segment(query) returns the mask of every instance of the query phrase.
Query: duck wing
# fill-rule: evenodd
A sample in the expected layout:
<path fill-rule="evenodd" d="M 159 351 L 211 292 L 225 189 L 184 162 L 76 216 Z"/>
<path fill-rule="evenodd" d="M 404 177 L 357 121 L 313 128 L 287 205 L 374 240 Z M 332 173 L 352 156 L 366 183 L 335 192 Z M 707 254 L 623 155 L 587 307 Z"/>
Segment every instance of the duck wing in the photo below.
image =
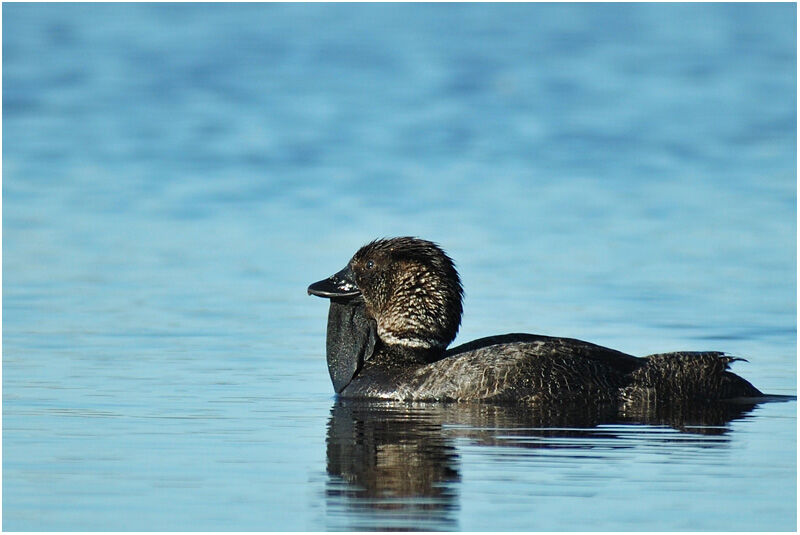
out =
<path fill-rule="evenodd" d="M 460 345 L 447 351 L 444 358 L 451 357 L 492 346 L 519 343 L 536 343 L 541 344 L 541 350 L 563 355 L 568 355 L 597 362 L 624 373 L 631 373 L 646 363 L 643 359 L 615 350 L 577 339 L 556 337 L 524 333 L 511 333 L 482 338 Z"/>
<path fill-rule="evenodd" d="M 583 402 L 610 403 L 616 401 L 619 389 L 627 384 L 630 372 L 643 364 L 641 359 L 579 340 L 522 334 L 511 334 L 478 340 L 453 349 L 442 360 L 405 372 L 399 379 L 397 388 L 393 393 L 396 398 L 406 400 L 454 401 L 477 400 L 533 403 L 562 402 Z"/>

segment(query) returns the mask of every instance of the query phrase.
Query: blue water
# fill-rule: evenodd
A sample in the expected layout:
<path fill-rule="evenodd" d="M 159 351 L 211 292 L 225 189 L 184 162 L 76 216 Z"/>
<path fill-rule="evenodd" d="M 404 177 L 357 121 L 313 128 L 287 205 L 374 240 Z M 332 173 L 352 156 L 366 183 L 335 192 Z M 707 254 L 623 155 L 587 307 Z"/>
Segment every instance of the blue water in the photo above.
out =
<path fill-rule="evenodd" d="M 796 394 L 796 7 L 792 4 L 339 5 L 335 4 L 7 4 L 3 5 L 3 528 L 7 530 L 796 530 L 796 402 L 771 403 L 725 416 L 642 422 L 559 422 L 510 408 L 337 404 L 324 364 L 326 301 L 306 296 L 306 285 L 339 270 L 360 245 L 378 236 L 416 235 L 439 242 L 457 262 L 466 289 L 465 314 L 457 343 L 500 332 L 530 332 L 579 338 L 639 355 L 680 349 L 715 349 L 749 358 L 734 369 L 767 393 Z"/>

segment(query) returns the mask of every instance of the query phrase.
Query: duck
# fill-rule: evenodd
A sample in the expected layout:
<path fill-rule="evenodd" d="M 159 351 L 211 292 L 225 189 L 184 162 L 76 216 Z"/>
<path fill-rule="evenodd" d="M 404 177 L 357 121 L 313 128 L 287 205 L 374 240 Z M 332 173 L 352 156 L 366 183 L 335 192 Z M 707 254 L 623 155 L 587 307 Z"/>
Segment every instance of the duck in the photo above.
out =
<path fill-rule="evenodd" d="M 448 349 L 460 328 L 464 290 L 454 262 L 438 244 L 415 236 L 375 239 L 359 249 L 342 270 L 309 286 L 307 294 L 330 299 L 326 345 L 328 371 L 339 398 L 412 402 L 464 402 L 471 401 L 532 404 L 640 404 L 712 402 L 760 398 L 765 395 L 746 380 L 730 371 L 730 364 L 743 359 L 718 351 L 681 351 L 638 357 L 577 339 L 522 333 L 513 333 L 486 337 Z"/>

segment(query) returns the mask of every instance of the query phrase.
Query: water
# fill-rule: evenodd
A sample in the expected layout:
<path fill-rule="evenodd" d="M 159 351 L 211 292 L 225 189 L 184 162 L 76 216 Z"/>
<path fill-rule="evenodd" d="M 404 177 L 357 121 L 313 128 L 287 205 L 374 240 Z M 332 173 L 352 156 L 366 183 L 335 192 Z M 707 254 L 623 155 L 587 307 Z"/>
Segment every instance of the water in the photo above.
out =
<path fill-rule="evenodd" d="M 494 333 L 521 331 L 580 338 L 635 354 L 684 349 L 715 349 L 749 357 L 734 369 L 767 393 L 796 394 L 796 8 L 793 4 L 727 5 L 325 5 L 7 4 L 3 9 L 3 527 L 8 530 L 337 530 L 341 529 L 558 530 L 796 530 L 796 402 L 774 403 L 732 413 L 620 423 L 594 415 L 565 422 L 521 409 L 447 406 L 339 406 L 333 396 L 324 361 L 326 302 L 305 295 L 306 285 L 340 269 L 358 246 L 375 237 L 410 234 L 436 240 L 456 259 L 466 288 L 465 315 L 456 344 Z"/>

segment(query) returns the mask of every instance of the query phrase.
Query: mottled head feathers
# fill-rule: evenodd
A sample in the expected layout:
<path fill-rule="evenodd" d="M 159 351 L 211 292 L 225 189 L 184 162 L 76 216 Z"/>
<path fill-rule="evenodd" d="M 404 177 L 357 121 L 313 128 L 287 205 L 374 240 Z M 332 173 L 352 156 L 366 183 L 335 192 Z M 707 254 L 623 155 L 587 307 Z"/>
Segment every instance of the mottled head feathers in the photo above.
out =
<path fill-rule="evenodd" d="M 461 321 L 463 291 L 458 274 L 450 257 L 436 243 L 412 237 L 373 240 L 357 251 L 349 263 L 365 301 L 367 313 L 376 321 L 378 336 L 387 345 L 423 349 L 445 348 L 455 337 Z"/>

